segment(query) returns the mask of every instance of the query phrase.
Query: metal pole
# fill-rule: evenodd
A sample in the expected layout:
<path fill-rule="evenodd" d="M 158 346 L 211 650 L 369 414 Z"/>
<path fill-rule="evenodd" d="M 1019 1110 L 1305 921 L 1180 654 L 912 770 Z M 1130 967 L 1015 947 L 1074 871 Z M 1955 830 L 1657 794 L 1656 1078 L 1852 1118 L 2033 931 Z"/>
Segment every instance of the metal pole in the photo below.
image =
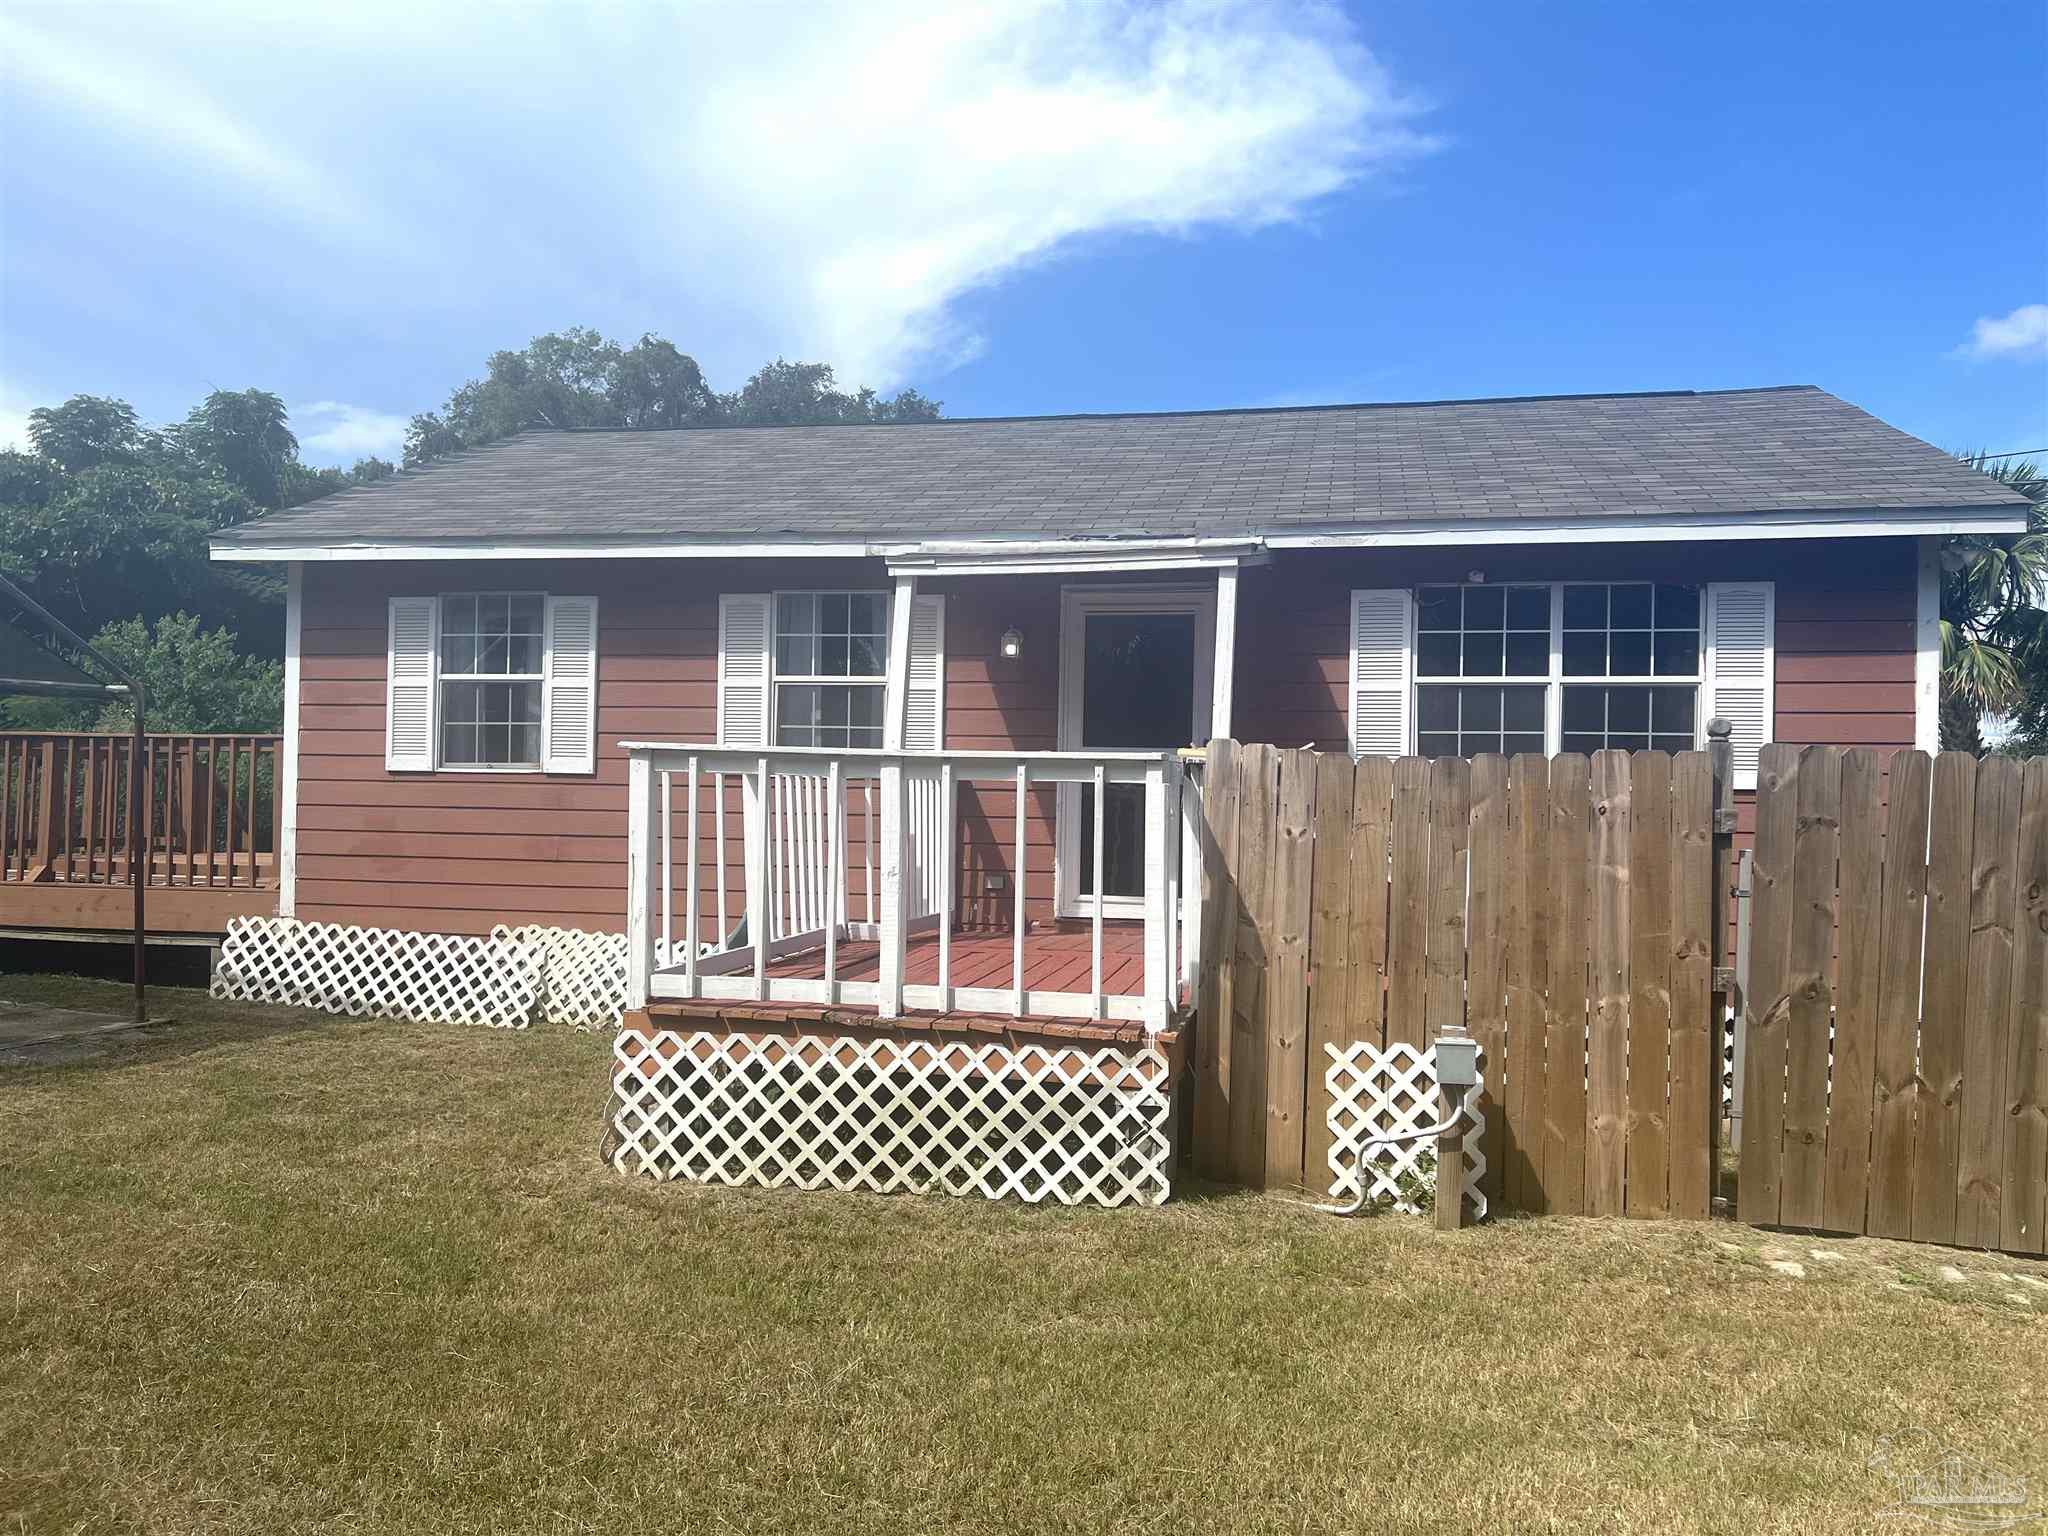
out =
<path fill-rule="evenodd" d="M 131 685 L 134 708 L 129 779 L 128 840 L 128 861 L 133 890 L 133 1011 L 136 1024 L 146 1021 L 146 906 L 147 866 L 137 858 L 146 841 L 139 823 L 144 802 L 143 787 L 145 739 L 143 686 L 138 682 Z M 252 850 L 255 835 L 251 829 Z"/>

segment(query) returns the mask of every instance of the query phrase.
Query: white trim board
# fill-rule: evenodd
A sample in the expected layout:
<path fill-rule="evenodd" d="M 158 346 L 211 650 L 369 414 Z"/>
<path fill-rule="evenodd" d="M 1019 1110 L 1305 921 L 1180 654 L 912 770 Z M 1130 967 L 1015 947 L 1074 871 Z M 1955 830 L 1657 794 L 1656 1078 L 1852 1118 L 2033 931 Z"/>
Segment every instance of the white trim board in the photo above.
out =
<path fill-rule="evenodd" d="M 303 633 L 303 566 L 295 561 L 287 569 L 283 679 L 284 718 L 280 759 L 277 770 L 280 777 L 276 847 L 278 897 L 277 916 L 295 917 L 296 897 L 296 850 L 299 803 L 300 709 Z"/>
<path fill-rule="evenodd" d="M 1940 691 L 1941 651 L 1939 539 L 1923 536 L 1917 550 L 1915 681 L 1914 687 L 1915 747 L 1929 754 L 1940 749 L 1939 697 Z"/>
<path fill-rule="evenodd" d="M 1461 519 L 1380 526 L 1290 529 L 1211 540 L 1178 538 L 1039 541 L 1003 540 L 723 542 L 689 538 L 604 542 L 292 542 L 211 545 L 210 558 L 223 562 L 634 559 L 657 558 L 878 558 L 906 564 L 923 559 L 929 573 L 989 574 L 1009 568 L 1053 570 L 1048 560 L 1086 561 L 1081 569 L 1178 568 L 1165 557 L 1176 557 L 1190 567 L 1223 563 L 1207 552 L 1237 551 L 1239 560 L 1266 550 L 1334 548 L 1459 547 L 1475 544 L 1626 543 L 2024 533 L 2025 513 L 2001 508 L 1981 510 L 1936 507 L 1919 509 L 1853 509 L 1838 512 L 1677 517 L 1594 516 Z"/>

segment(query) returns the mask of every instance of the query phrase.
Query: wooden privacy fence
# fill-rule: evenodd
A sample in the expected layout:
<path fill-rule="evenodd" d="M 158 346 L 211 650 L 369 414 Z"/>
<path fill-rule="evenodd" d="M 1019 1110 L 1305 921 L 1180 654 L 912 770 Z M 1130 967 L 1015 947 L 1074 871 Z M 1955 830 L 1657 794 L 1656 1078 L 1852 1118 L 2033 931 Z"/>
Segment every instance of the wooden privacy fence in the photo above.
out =
<path fill-rule="evenodd" d="M 1885 763 L 1866 749 L 1765 747 L 1760 767 L 1750 970 L 1746 998 L 1738 1213 L 1747 1222 L 2041 1253 L 2048 1221 L 2048 834 L 2048 761 L 1900 751 Z"/>
<path fill-rule="evenodd" d="M 152 734 L 145 737 L 142 820 L 145 866 L 150 884 L 232 889 L 274 886 L 281 737 Z M 132 737 L 122 733 L 0 733 L 0 881 L 131 885 L 128 827 Z"/>
<path fill-rule="evenodd" d="M 1257 1186 L 1329 1187 L 1325 1045 L 1429 1043 L 1450 1024 L 1465 1024 L 1483 1049 L 1487 1197 L 1524 1210 L 1706 1217 L 1710 1204 L 1720 1103 L 1715 956 L 1726 838 L 1717 839 L 1715 751 L 1385 760 L 1215 741 L 1208 750 L 1203 801 L 1204 911 L 1197 1023 L 1194 1150 L 1201 1173 Z"/>

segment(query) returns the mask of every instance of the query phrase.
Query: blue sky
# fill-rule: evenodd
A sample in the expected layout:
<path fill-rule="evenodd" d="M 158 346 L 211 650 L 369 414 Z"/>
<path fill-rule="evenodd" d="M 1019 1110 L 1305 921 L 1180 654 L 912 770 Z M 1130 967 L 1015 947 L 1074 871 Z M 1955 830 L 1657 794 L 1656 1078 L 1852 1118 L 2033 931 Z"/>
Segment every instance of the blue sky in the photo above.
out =
<path fill-rule="evenodd" d="M 124 395 L 150 420 L 175 419 L 209 388 L 262 386 L 285 397 L 312 460 L 395 453 L 403 420 L 538 331 L 585 323 L 626 339 L 652 329 L 694 353 L 722 388 L 776 354 L 834 362 L 846 383 L 918 384 L 957 416 L 1816 382 L 1945 447 L 2048 447 L 2048 11 L 2033 3 L 1859 6 L 1407 4 L 1345 10 L 1271 0 L 1169 0 L 1143 7 L 995 0 L 986 6 L 467 7 L 367 0 L 292 18 L 254 1 L 126 7 L 16 2 L 0 12 L 0 438 L 17 438 L 25 411 L 78 391 Z"/>

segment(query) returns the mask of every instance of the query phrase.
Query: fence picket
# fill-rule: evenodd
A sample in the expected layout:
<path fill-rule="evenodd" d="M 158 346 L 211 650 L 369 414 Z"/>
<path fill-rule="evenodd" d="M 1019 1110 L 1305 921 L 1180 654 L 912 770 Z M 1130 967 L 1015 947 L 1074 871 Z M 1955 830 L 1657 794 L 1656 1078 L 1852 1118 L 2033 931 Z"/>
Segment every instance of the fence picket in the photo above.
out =
<path fill-rule="evenodd" d="M 2015 880 L 2018 898 L 2011 1021 L 2003 1073 L 2004 1132 L 2000 1246 L 2017 1252 L 2048 1253 L 2048 1134 L 2048 758 L 2035 757 L 2025 764 Z"/>
<path fill-rule="evenodd" d="M 1958 1111 L 1958 1174 L 1954 1241 L 1965 1246 L 1996 1247 L 2000 1241 L 2004 1146 L 2005 1077 L 2013 990 L 2015 901 L 2014 873 L 2021 813 L 2021 765 L 2017 759 L 1993 756 L 1978 763 L 1974 816 L 1968 955 Z"/>
<path fill-rule="evenodd" d="M 1388 1045 L 1398 1042 L 1421 1046 L 1426 1038 L 1425 962 L 1428 940 L 1429 827 L 1428 822 L 1429 760 L 1403 757 L 1394 761 L 1386 1037 Z"/>
<path fill-rule="evenodd" d="M 1628 1110 L 1627 1059 L 1629 1023 L 1629 901 L 1632 806 L 1630 758 L 1624 751 L 1604 750 L 1593 754 L 1591 937 L 1590 943 L 1591 997 L 1587 1049 L 1587 1094 L 1590 1123 L 1585 1155 L 1586 1211 L 1594 1215 L 1618 1215 L 1623 1212 Z"/>
<path fill-rule="evenodd" d="M 1360 1037 L 1379 1047 L 1385 1046 L 1389 956 L 1388 943 L 1394 768 L 1392 759 L 1367 758 L 1356 765 L 1352 810 L 1352 917 L 1351 944 L 1354 1007 L 1359 1007 Z M 1321 1068 L 1312 1062 L 1311 1072 L 1319 1083 Z"/>
<path fill-rule="evenodd" d="M 1872 751 L 1857 748 L 1841 757 L 1837 974 L 1833 1050 L 1828 1089 L 1821 1225 L 1831 1230 L 1861 1232 L 1864 1228 L 1868 1196 L 1878 1000 L 1880 995 L 1882 867 L 1879 760 Z"/>
<path fill-rule="evenodd" d="M 1229 1025 L 1231 1033 L 1230 1161 L 1242 1179 L 1261 1188 L 1265 1177 L 1267 995 L 1271 958 L 1273 863 L 1278 765 L 1276 748 L 1246 744 L 1239 752 L 1238 863 L 1238 923 L 1234 953 L 1234 987 Z"/>
<path fill-rule="evenodd" d="M 1721 1102 L 1721 1031 L 1713 1007 L 1712 975 L 1714 932 L 1725 924 L 1714 898 L 1713 768 L 1708 752 L 1683 752 L 1672 757 L 1669 854 L 1671 864 L 1669 956 L 1669 1100 L 1665 1137 L 1669 1215 L 1706 1220 L 1711 1208 L 1713 1171 Z"/>
<path fill-rule="evenodd" d="M 1309 1184 L 1304 1123 L 1307 1114 L 1309 949 L 1317 777 L 1314 753 L 1305 748 L 1278 751 L 1276 818 L 1272 853 L 1271 948 L 1267 980 L 1265 1129 L 1266 1188 L 1302 1188 Z"/>
<path fill-rule="evenodd" d="M 1346 753 L 1325 753 L 1317 755 L 1310 939 L 1311 973 L 1304 1071 L 1304 1181 L 1310 1188 L 1328 1188 L 1331 1140 L 1323 1075 L 1328 1060 L 1325 1045 L 1342 1048 L 1366 1036 L 1363 1024 L 1367 981 L 1377 987 L 1377 975 L 1351 947 L 1355 929 L 1353 860 L 1368 858 L 1365 841 L 1353 837 L 1357 808 L 1357 767 Z"/>
<path fill-rule="evenodd" d="M 1421 1043 L 1428 1044 L 1447 1028 L 1462 1027 L 1465 1022 L 1466 912 L 1468 885 L 1471 764 L 1463 758 L 1438 758 L 1430 761 L 1428 797 L 1428 909 L 1424 991 L 1425 1015 Z"/>
<path fill-rule="evenodd" d="M 1818 1228 L 1822 1215 L 1827 1103 L 1829 1038 L 1833 1011 L 1833 951 L 1835 940 L 1840 807 L 1840 752 L 1834 749 L 1809 747 L 1802 753 L 1799 771 L 1792 881 L 1791 927 L 1787 965 L 1785 1110 L 1781 1134 L 1779 1220 L 1787 1226 Z"/>
<path fill-rule="evenodd" d="M 1616 1051 L 1627 1082 L 1625 1208 L 1629 1216 L 1662 1216 L 1669 1210 L 1669 1159 L 1667 1137 L 1672 1001 L 1672 872 L 1671 757 L 1661 751 L 1634 752 L 1630 759 L 1630 833 L 1628 875 L 1628 1017 L 1626 1037 Z"/>
<path fill-rule="evenodd" d="M 1920 1034 L 1920 1075 L 1923 1083 L 1914 1150 L 1914 1185 L 1911 1235 L 1916 1241 L 1953 1242 L 1959 1143 L 1963 1021 L 1966 1009 L 1971 874 L 1977 761 L 1969 753 L 1945 752 L 1935 762 L 1929 862 L 1925 963 Z"/>
<path fill-rule="evenodd" d="M 1756 848 L 1753 855 L 1750 978 L 1744 997 L 1744 1116 L 1738 1202 L 1740 1219 L 1753 1224 L 1774 1224 L 1779 1221 L 1789 1006 L 1788 983 L 1800 758 L 1796 747 L 1772 743 L 1761 750 L 1758 775 Z"/>
<path fill-rule="evenodd" d="M 1885 828 L 1882 909 L 1880 920 L 1880 965 L 1866 1229 L 1872 1235 L 1905 1239 L 1911 1232 L 1913 1153 L 1921 1088 L 1917 1064 L 1931 786 L 1931 758 L 1921 751 L 1902 751 L 1890 758 Z"/>
<path fill-rule="evenodd" d="M 1237 746 L 1233 741 L 1221 738 L 1210 743 L 1203 769 L 1202 942 L 1197 1021 L 1197 1088 L 1194 1106 L 1193 1148 L 1196 1171 L 1207 1178 L 1224 1178 L 1230 1173 L 1231 1035 L 1229 1023 L 1234 1007 L 1234 946 L 1239 923 L 1236 882 L 1238 801 Z"/>
<path fill-rule="evenodd" d="M 1506 1112 L 1503 1152 L 1505 1201 L 1528 1212 L 1543 1210 L 1542 1164 L 1545 1108 L 1544 1033 L 1553 888 L 1548 878 L 1550 805 L 1548 760 L 1532 753 L 1516 755 L 1509 764 L 1510 815 L 1507 880 L 1507 934 L 1504 957 L 1507 1013 Z"/>
<path fill-rule="evenodd" d="M 1587 1097 L 1586 1085 L 1591 793 L 1591 760 L 1583 754 L 1560 754 L 1551 761 L 1549 874 L 1556 902 L 1550 936 L 1545 1038 L 1545 1133 L 1542 1166 L 1544 1210 L 1570 1214 L 1585 1212 Z"/>
<path fill-rule="evenodd" d="M 1507 929 L 1506 851 L 1509 812 L 1507 759 L 1495 753 L 1474 757 L 1470 773 L 1468 948 L 1466 986 L 1467 1024 L 1485 1060 L 1481 1105 L 1485 1129 L 1480 1145 L 1486 1160 L 1481 1186 L 1491 1201 L 1498 1201 L 1505 1186 L 1502 1153 L 1504 1142 L 1502 1075 L 1507 1062 L 1505 956 Z"/>

